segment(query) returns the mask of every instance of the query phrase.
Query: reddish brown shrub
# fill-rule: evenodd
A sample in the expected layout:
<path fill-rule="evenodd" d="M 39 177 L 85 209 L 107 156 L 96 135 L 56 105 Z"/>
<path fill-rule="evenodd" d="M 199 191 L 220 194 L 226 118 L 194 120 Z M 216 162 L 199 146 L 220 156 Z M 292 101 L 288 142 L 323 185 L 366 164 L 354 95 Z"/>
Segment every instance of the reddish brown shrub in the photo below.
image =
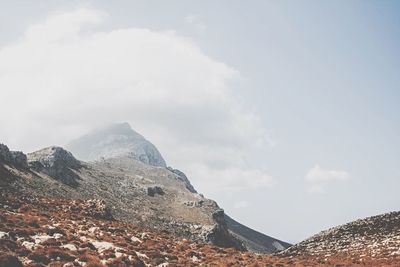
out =
<path fill-rule="evenodd" d="M 39 223 L 39 219 L 36 217 L 30 216 L 26 216 L 25 220 L 26 224 L 30 226 L 35 228 L 39 228 L 40 227 Z"/>
<path fill-rule="evenodd" d="M 34 252 L 28 256 L 28 258 L 38 263 L 44 263 L 42 264 L 47 265 L 50 261 L 50 259 L 42 252 L 43 253 L 39 252 Z"/>
<path fill-rule="evenodd" d="M 0 254 L 0 267 L 23 267 L 22 263 L 21 262 L 16 256 L 11 254 L 3 253 L 4 254 Z"/>
<path fill-rule="evenodd" d="M 101 263 L 99 259 L 92 258 L 91 260 L 86 263 L 85 267 L 105 267 L 105 265 Z"/>
<path fill-rule="evenodd" d="M 75 259 L 75 257 L 71 255 L 67 252 L 59 248 L 55 247 L 50 247 L 48 250 L 48 254 L 51 259 L 55 259 L 59 258 L 60 260 L 71 261 Z"/>

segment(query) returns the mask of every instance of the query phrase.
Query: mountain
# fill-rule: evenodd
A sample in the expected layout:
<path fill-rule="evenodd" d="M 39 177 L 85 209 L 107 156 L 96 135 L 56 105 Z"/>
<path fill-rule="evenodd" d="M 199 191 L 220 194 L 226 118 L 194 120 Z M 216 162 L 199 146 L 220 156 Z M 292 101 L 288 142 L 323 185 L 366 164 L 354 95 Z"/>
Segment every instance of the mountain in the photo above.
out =
<path fill-rule="evenodd" d="M 316 258 L 322 261 L 328 261 L 333 258 L 346 260 L 350 263 L 363 263 L 373 261 L 382 262 L 373 266 L 388 266 L 394 262 L 399 266 L 400 262 L 400 212 L 392 212 L 357 220 L 340 226 L 323 231 L 279 253 L 279 255 L 295 257 L 299 256 Z"/>
<path fill-rule="evenodd" d="M 10 185 L 29 195 L 75 199 L 83 199 L 94 198 L 104 200 L 111 209 L 113 216 L 118 220 L 165 231 L 197 242 L 208 242 L 223 247 L 233 247 L 240 250 L 247 250 L 260 253 L 273 253 L 286 248 L 291 245 L 252 230 L 228 217 L 215 201 L 206 198 L 197 192 L 186 175 L 179 170 L 171 167 L 166 167 L 165 161 L 155 146 L 134 130 L 126 123 L 122 123 L 95 130 L 84 136 L 69 143 L 70 152 L 62 147 L 52 146 L 27 154 L 11 151 L 5 146 L 0 147 L 0 154 L 3 150 L 5 162 L 9 163 L 8 167 L 15 178 Z"/>
<path fill-rule="evenodd" d="M 242 251 L 244 247 L 252 251 L 270 249 L 271 244 L 263 242 L 269 238 L 242 225 L 229 218 L 215 202 L 189 190 L 181 176 L 166 168 L 152 166 L 129 157 L 119 157 L 90 162 L 79 161 L 69 152 L 59 147 L 49 147 L 27 155 L 21 152 L 10 151 L 7 146 L 0 144 L 0 267 L 31 266 L 199 266 L 400 266 L 400 212 L 388 213 L 356 221 L 324 231 L 283 251 L 271 255 L 246 252 Z M 289 244 L 270 238 L 275 249 L 281 248 L 276 242 L 284 246 Z"/>
<path fill-rule="evenodd" d="M 88 134 L 69 143 L 66 147 L 81 160 L 102 160 L 115 162 L 116 157 L 119 161 L 124 158 L 130 158 L 138 160 L 146 164 L 161 167 L 165 167 L 165 161 L 155 146 L 148 141 L 141 135 L 132 129 L 128 123 L 121 123 L 119 124 L 114 124 L 95 130 Z M 222 224 L 226 223 L 226 227 L 231 235 L 237 239 L 249 250 L 261 253 L 273 253 L 286 248 L 291 245 L 289 244 L 252 230 L 228 217 L 224 217 Z M 176 175 L 185 185 L 186 189 L 193 193 L 197 193 L 184 173 L 168 166 L 166 169 Z M 149 174 L 160 171 L 149 168 L 145 172 Z"/>
<path fill-rule="evenodd" d="M 119 123 L 107 126 L 107 127 L 95 130 L 82 137 L 72 141 L 66 145 L 66 149 L 70 151 L 78 158 L 84 161 L 93 161 L 97 160 L 124 156 L 133 158 L 150 165 L 155 166 L 166 167 L 166 163 L 157 148 L 150 142 L 141 135 L 132 129 L 128 123 Z"/>
<path fill-rule="evenodd" d="M 8 187 L 24 193 L 35 196 L 43 196 L 60 198 L 79 199 L 95 198 L 104 200 L 111 208 L 113 215 L 116 219 L 156 229 L 160 229 L 194 241 L 209 242 L 224 247 L 234 247 L 238 249 L 243 249 L 242 245 L 229 234 L 223 219 L 224 213 L 215 202 L 189 190 L 180 176 L 167 169 L 148 165 L 129 157 L 120 157 L 105 159 L 93 162 L 85 162 L 76 160 L 71 153 L 59 147 L 49 147 L 27 155 L 27 168 L 18 168 L 13 165 L 5 165 L 6 170 L 12 175 L 3 175 L 7 178 L 12 180 Z"/>

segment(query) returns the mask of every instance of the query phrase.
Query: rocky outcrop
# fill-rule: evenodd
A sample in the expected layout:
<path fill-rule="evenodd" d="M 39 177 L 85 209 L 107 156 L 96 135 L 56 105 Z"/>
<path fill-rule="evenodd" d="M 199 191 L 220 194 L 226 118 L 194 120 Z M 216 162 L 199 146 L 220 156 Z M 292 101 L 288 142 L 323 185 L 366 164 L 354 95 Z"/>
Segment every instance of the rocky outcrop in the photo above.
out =
<path fill-rule="evenodd" d="M 233 247 L 241 251 L 245 251 L 246 250 L 242 243 L 237 239 L 229 233 L 225 220 L 224 215 L 224 209 L 218 209 L 211 214 L 212 218 L 215 223 L 212 227 L 203 227 L 202 235 L 205 241 L 217 245 L 221 247 Z"/>
<path fill-rule="evenodd" d="M 30 167 L 34 170 L 38 172 L 43 172 L 54 178 L 55 178 L 67 185 L 74 187 L 78 186 L 79 176 L 75 172 L 82 166 L 80 162 L 69 152 L 60 147 L 52 146 L 32 153 L 28 153 L 28 163 Z"/>
<path fill-rule="evenodd" d="M 10 151 L 8 147 L 5 145 L 0 143 L 0 160 L 6 163 L 8 163 L 12 164 L 17 167 L 24 168 L 28 168 L 27 157 L 23 152 L 17 151 Z"/>
<path fill-rule="evenodd" d="M 185 174 L 179 170 L 175 169 L 174 169 L 171 167 L 167 167 L 168 170 L 177 175 L 178 179 L 185 183 L 186 187 L 189 191 L 193 193 L 197 193 L 197 192 L 194 188 Z"/>
<path fill-rule="evenodd" d="M 160 195 L 164 195 L 164 193 L 163 189 L 159 186 L 150 186 L 149 188 L 148 186 L 146 192 L 148 196 L 154 197 L 156 194 Z"/>
<path fill-rule="evenodd" d="M 104 128 L 95 130 L 88 134 L 69 143 L 66 147 L 80 159 L 86 161 L 91 161 L 119 157 L 130 157 L 152 166 L 166 167 L 165 161 L 156 147 L 141 135 L 133 130 L 128 123 L 112 124 Z"/>

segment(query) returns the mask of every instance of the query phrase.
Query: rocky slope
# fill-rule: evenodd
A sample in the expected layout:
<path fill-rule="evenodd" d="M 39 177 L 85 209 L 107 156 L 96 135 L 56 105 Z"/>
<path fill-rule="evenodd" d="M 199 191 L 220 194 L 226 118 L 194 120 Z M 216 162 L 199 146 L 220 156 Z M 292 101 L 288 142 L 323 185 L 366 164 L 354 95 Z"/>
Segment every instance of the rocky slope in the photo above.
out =
<path fill-rule="evenodd" d="M 321 260 L 328 260 L 333 257 L 341 256 L 355 261 L 360 262 L 373 259 L 383 261 L 397 262 L 400 267 L 400 212 L 392 212 L 384 214 L 354 221 L 337 227 L 332 228 L 315 235 L 304 241 L 299 243 L 280 253 L 280 255 L 289 256 L 302 256 L 318 258 Z"/>
<path fill-rule="evenodd" d="M 14 189 L 2 187 L 0 193 L 0 267 L 21 267 L 58 266 L 69 267 L 76 266 L 97 267 L 110 266 L 115 267 L 138 266 L 255 266 L 399 266 L 399 257 L 382 259 L 365 257 L 362 261 L 352 260 L 333 256 L 328 259 L 321 259 L 312 255 L 301 256 L 255 254 L 217 247 L 209 244 L 192 242 L 186 239 L 180 238 L 165 232 L 118 221 L 110 213 L 103 201 L 93 199 L 81 200 L 83 199 L 68 200 L 60 198 L 41 198 L 15 193 Z M 0 180 L 4 177 L 0 172 Z"/>

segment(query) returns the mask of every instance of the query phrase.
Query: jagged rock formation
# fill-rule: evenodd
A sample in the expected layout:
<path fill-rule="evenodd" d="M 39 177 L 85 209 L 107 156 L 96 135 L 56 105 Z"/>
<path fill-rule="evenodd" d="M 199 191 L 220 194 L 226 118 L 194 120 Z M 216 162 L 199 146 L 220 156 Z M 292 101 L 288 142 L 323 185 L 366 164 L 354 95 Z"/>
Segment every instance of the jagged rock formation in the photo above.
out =
<path fill-rule="evenodd" d="M 346 257 L 354 261 L 361 262 L 366 260 L 375 259 L 392 261 L 395 259 L 400 260 L 400 212 L 389 213 L 357 220 L 346 224 L 329 229 L 313 236 L 278 254 L 286 256 L 306 256 L 328 260 L 333 257 Z"/>
<path fill-rule="evenodd" d="M 23 152 L 17 151 L 10 151 L 8 147 L 5 145 L 0 143 L 0 161 L 4 161 L 3 162 L 12 164 L 17 167 L 24 168 L 28 168 L 27 157 Z"/>
<path fill-rule="evenodd" d="M 86 161 L 92 161 L 123 156 L 131 157 L 149 165 L 155 166 L 166 167 L 165 161 L 155 146 L 141 135 L 133 130 L 128 123 L 122 123 L 118 124 L 114 124 L 104 128 L 96 130 L 67 144 L 66 148 L 72 152 L 78 159 Z"/>
<path fill-rule="evenodd" d="M 35 152 L 29 153 L 27 157 L 29 166 L 34 170 L 38 172 L 43 172 L 50 176 L 59 180 L 65 184 L 70 186 L 77 187 L 78 185 L 79 175 L 74 172 L 81 167 L 81 163 L 69 152 L 60 147 L 53 146 L 51 147 L 45 148 Z"/>
<path fill-rule="evenodd" d="M 225 214 L 224 218 L 230 233 L 243 243 L 246 248 L 251 251 L 261 253 L 273 253 L 289 248 L 292 244 L 287 243 L 258 232 L 239 223 Z"/>

